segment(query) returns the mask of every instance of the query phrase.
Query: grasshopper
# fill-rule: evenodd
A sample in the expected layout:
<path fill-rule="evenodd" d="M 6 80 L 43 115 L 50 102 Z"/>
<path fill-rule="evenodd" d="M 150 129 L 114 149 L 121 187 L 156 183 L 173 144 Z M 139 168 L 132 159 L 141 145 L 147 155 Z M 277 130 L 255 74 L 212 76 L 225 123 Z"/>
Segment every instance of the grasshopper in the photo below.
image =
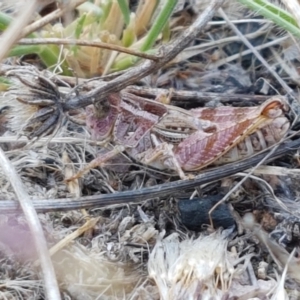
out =
<path fill-rule="evenodd" d="M 92 168 L 102 165 L 117 154 L 124 151 L 131 157 L 143 164 L 161 170 L 171 170 L 178 174 L 181 179 L 191 178 L 185 172 L 196 172 L 211 164 L 218 164 L 232 161 L 236 161 L 259 152 L 280 141 L 289 129 L 290 123 L 284 114 L 290 109 L 283 97 L 277 96 L 271 98 L 259 106 L 238 108 L 232 107 L 202 108 L 187 110 L 140 97 L 124 92 L 118 94 L 112 94 L 108 97 L 106 105 L 100 104 L 86 108 L 86 123 L 93 139 L 100 141 L 110 142 L 114 145 L 114 149 L 103 155 L 96 158 L 85 167 L 67 181 L 76 179 L 80 177 Z"/>

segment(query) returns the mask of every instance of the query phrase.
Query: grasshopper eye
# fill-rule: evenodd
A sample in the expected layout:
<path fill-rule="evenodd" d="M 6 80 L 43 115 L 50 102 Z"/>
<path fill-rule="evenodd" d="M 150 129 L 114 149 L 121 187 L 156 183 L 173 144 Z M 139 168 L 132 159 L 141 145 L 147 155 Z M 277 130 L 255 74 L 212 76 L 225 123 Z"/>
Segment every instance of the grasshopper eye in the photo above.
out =
<path fill-rule="evenodd" d="M 0 110 L 0 115 L 4 115 L 5 114 L 10 110 L 10 106 L 3 106 L 5 107 L 1 107 Z"/>
<path fill-rule="evenodd" d="M 98 107 L 101 111 L 97 120 L 97 112 L 89 116 L 89 108 L 87 108 L 87 125 L 90 129 L 92 136 L 102 141 L 105 137 L 113 144 L 114 148 L 105 155 L 95 159 L 68 181 L 78 178 L 91 168 L 105 164 L 110 158 L 123 151 L 129 156 L 143 164 L 161 170 L 172 170 L 182 179 L 189 179 L 191 175 L 187 176 L 184 172 L 195 172 L 209 165 L 214 164 L 226 163 L 239 160 L 256 153 L 281 140 L 289 128 L 290 122 L 284 115 L 286 102 L 279 97 L 275 97 L 256 107 L 230 107 L 226 106 L 214 108 L 198 108 L 190 111 L 170 105 L 165 105 L 124 92 L 110 97 L 107 115 L 107 103 L 101 103 Z"/>
<path fill-rule="evenodd" d="M 284 113 L 282 112 L 286 112 L 289 111 L 289 107 L 287 102 L 282 98 L 276 97 L 274 97 L 270 99 L 263 105 L 265 105 L 261 113 L 262 115 L 272 119 L 274 119 L 278 117 Z"/>
<path fill-rule="evenodd" d="M 282 106 L 278 104 L 279 105 L 272 105 L 268 106 L 263 110 L 262 115 L 263 115 L 269 118 L 274 119 L 280 116 L 281 114 L 282 116 L 282 110 L 281 108 Z"/>

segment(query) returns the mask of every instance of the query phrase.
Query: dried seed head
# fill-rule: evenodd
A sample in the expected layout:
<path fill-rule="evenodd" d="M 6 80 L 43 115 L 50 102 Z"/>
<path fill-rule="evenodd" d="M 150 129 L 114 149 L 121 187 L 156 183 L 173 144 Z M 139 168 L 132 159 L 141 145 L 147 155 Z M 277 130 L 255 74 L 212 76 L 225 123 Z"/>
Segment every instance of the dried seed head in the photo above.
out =
<path fill-rule="evenodd" d="M 48 78 L 39 73 L 37 69 L 28 67 L 22 68 L 20 67 L 9 71 L 6 74 L 10 79 L 12 83 L 11 87 L 2 97 L 2 103 L 9 105 L 10 109 L 7 117 L 9 130 L 26 135 L 29 139 L 36 138 L 50 134 L 59 126 L 62 117 L 61 96 L 55 84 Z"/>
<path fill-rule="evenodd" d="M 148 267 L 149 274 L 155 281 L 158 287 L 162 299 L 194 299 L 200 295 L 205 299 L 210 295 L 220 295 L 220 300 L 229 287 L 234 272 L 234 268 L 229 259 L 227 252 L 227 243 L 226 238 L 217 232 L 206 237 L 202 236 L 195 240 L 189 239 L 180 242 L 177 234 L 172 235 L 163 240 L 158 241 L 149 258 Z"/>

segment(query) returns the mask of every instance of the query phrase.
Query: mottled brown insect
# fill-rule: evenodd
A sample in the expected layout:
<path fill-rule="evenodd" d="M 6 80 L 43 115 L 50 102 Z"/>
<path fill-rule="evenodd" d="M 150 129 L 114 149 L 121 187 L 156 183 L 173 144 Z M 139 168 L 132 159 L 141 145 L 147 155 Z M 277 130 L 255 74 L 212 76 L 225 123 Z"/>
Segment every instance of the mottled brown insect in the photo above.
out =
<path fill-rule="evenodd" d="M 107 99 L 110 109 L 104 114 L 98 113 L 94 106 L 87 107 L 86 122 L 93 138 L 99 141 L 110 141 L 115 145 L 114 149 L 103 156 L 97 158 L 77 174 L 67 180 L 72 180 L 81 176 L 90 169 L 104 163 L 119 152 L 126 151 L 127 154 L 143 164 L 162 170 L 173 170 L 183 179 L 189 178 L 184 172 L 197 171 L 211 164 L 216 164 L 239 160 L 265 149 L 281 140 L 289 128 L 290 123 L 284 114 L 288 110 L 288 106 L 283 97 L 277 96 L 271 98 L 260 106 L 243 108 L 226 107 L 210 108 L 202 108 L 187 110 L 139 97 L 122 91 L 122 94 L 113 94 Z"/>

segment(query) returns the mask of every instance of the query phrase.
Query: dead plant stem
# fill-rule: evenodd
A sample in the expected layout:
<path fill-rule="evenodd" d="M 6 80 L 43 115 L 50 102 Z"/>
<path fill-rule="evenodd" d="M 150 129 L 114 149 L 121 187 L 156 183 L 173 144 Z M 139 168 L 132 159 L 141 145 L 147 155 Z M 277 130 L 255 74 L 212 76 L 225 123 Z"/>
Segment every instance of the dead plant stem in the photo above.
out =
<path fill-rule="evenodd" d="M 198 104 L 203 104 L 213 100 L 213 101 L 217 100 L 224 104 L 234 102 L 247 102 L 252 101 L 257 103 L 266 101 L 270 96 L 261 95 L 243 94 L 229 94 L 197 91 L 173 90 L 171 94 L 171 103 L 179 106 L 184 105 L 188 103 L 188 101 L 193 101 L 193 104 L 200 103 Z M 150 97 L 154 98 L 160 95 L 165 95 L 169 93 L 169 89 L 157 88 L 153 88 L 137 86 L 128 86 L 126 89 L 127 92 L 143 97 Z"/>
<path fill-rule="evenodd" d="M 86 46 L 106 49 L 125 53 L 139 57 L 152 60 L 154 61 L 158 61 L 159 57 L 131 49 L 124 47 L 112 44 L 101 42 L 95 42 L 87 40 L 70 39 L 58 38 L 35 38 L 33 39 L 21 39 L 18 43 L 18 44 L 23 45 L 34 45 L 45 44 L 43 45 L 49 44 L 66 45 L 70 45 L 75 46 L 73 45 Z"/>

